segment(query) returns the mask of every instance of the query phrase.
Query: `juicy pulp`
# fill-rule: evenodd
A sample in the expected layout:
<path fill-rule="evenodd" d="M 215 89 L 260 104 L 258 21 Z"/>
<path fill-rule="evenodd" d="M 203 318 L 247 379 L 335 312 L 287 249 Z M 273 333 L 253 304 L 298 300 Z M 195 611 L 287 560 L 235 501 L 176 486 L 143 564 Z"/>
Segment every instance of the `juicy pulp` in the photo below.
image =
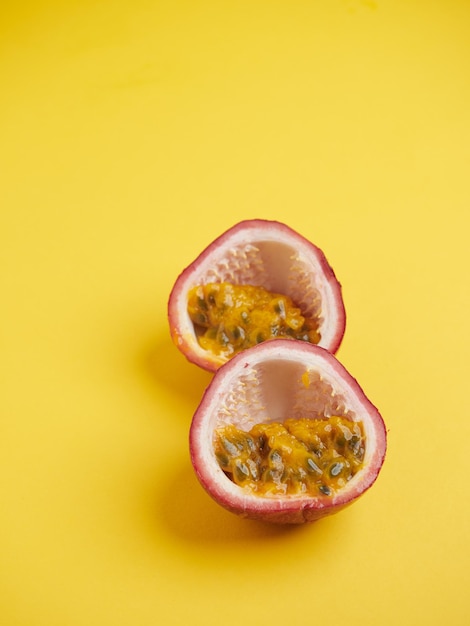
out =
<path fill-rule="evenodd" d="M 188 295 L 188 313 L 195 327 L 198 340 L 201 347 L 214 353 L 229 358 L 239 351 L 246 349 L 266 340 L 276 338 L 287 338 L 300 339 L 317 345 L 321 338 L 318 328 L 318 320 L 305 318 L 289 296 L 273 293 L 262 287 L 251 285 L 236 285 L 224 282 L 200 285 L 192 288 Z"/>
<path fill-rule="evenodd" d="M 314 496 L 331 496 L 339 490 L 361 469 L 366 445 L 362 424 L 340 416 L 334 416 L 324 419 L 289 419 L 282 422 L 260 423 L 245 432 L 232 424 L 216 429 L 214 439 L 214 449 L 219 465 L 231 480 L 238 485 L 264 496 L 306 494 Z"/>

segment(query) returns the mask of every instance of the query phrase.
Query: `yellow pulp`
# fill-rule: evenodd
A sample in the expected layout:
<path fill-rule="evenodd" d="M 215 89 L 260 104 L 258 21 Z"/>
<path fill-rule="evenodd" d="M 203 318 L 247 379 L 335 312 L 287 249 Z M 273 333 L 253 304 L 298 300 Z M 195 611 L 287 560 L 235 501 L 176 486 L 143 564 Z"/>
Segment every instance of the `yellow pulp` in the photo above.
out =
<path fill-rule="evenodd" d="M 344 417 L 334 416 L 322 419 L 288 419 L 282 423 L 278 422 L 257 424 L 248 432 L 239 429 L 233 425 L 227 425 L 215 431 L 214 446 L 216 457 L 222 469 L 235 483 L 261 495 L 332 495 L 346 484 L 362 466 L 365 448 L 365 439 L 361 422 L 354 422 Z"/>
<path fill-rule="evenodd" d="M 249 285 L 236 285 L 228 283 L 211 283 L 195 287 L 188 293 L 188 313 L 195 327 L 199 343 L 204 349 L 209 350 L 218 355 L 229 357 L 240 351 L 253 346 L 265 340 L 277 337 L 300 339 L 316 344 L 321 340 L 317 323 L 303 317 L 300 310 L 287 295 L 272 293 L 261 287 Z"/>

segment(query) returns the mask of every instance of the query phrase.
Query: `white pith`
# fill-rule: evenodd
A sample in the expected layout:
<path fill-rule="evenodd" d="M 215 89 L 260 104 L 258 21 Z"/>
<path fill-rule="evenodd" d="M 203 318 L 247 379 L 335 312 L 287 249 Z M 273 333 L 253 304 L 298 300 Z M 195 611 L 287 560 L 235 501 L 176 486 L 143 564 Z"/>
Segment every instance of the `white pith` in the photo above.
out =
<path fill-rule="evenodd" d="M 294 347 L 291 342 L 279 340 L 258 347 L 237 359 L 234 367 L 226 367 L 218 373 L 216 387 L 205 399 L 196 415 L 193 435 L 193 449 L 197 449 L 196 470 L 206 487 L 216 498 L 247 509 L 269 507 L 273 498 L 253 494 L 232 482 L 221 469 L 215 456 L 213 445 L 213 434 L 215 429 L 229 422 L 247 431 L 258 422 L 283 421 L 288 418 L 308 417 L 312 419 L 338 415 L 362 422 L 366 439 L 366 448 L 362 469 L 338 492 L 330 498 L 306 496 L 279 496 L 275 498 L 277 509 L 292 507 L 295 502 L 315 501 L 318 507 L 332 507 L 359 495 L 374 481 L 383 458 L 385 442 L 383 423 L 377 411 L 365 397 L 357 384 L 331 356 L 327 359 L 311 350 L 311 346 Z M 308 385 L 305 376 L 308 372 Z"/>

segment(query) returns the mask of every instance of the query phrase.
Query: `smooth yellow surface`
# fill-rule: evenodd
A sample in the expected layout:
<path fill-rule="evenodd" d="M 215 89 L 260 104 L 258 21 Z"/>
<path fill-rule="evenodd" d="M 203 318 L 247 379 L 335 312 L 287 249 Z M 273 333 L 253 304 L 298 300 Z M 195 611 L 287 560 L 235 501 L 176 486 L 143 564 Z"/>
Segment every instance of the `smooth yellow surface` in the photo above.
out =
<path fill-rule="evenodd" d="M 0 23 L 0 356 L 0 623 L 4 626 L 99 626 L 324 624 L 358 626 L 468 625 L 470 422 L 468 417 L 470 168 L 470 3 L 465 0 L 246 0 L 232 1 L 6 0 Z M 211 501 L 196 481 L 189 461 L 187 437 L 191 417 L 211 376 L 186 362 L 169 340 L 165 303 L 176 276 L 215 237 L 236 222 L 247 217 L 278 218 L 321 246 L 343 285 L 349 325 L 338 355 L 381 411 L 389 429 L 389 453 L 377 484 L 358 502 L 340 514 L 307 527 L 283 529 L 237 519 Z"/>

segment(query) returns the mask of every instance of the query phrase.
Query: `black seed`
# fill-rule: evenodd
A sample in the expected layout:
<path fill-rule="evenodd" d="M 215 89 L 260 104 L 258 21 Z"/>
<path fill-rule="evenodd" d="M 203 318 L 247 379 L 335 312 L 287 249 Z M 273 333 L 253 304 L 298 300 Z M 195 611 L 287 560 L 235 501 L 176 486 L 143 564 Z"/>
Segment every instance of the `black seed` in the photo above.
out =
<path fill-rule="evenodd" d="M 349 447 L 355 456 L 356 456 L 360 453 L 361 447 L 361 441 L 359 437 L 355 435 L 353 435 L 348 443 Z"/>
<path fill-rule="evenodd" d="M 219 335 L 219 342 L 223 345 L 227 345 L 229 342 L 230 341 L 228 336 L 227 335 L 224 331 L 221 331 Z"/>
<path fill-rule="evenodd" d="M 202 298 L 198 297 L 197 299 L 199 308 L 205 310 L 209 309 L 208 308 L 206 301 Z"/>
<path fill-rule="evenodd" d="M 248 448 L 252 451 L 254 451 L 256 447 L 255 443 L 253 439 L 253 438 L 248 436 L 246 440 Z"/>
<path fill-rule="evenodd" d="M 282 319 L 284 319 L 286 315 L 285 304 L 283 300 L 279 300 L 275 303 L 274 307 L 274 311 L 279 314 Z"/>
<path fill-rule="evenodd" d="M 263 342 L 265 339 L 264 335 L 262 333 L 258 333 L 257 337 L 256 338 L 256 342 L 259 343 Z"/>
<path fill-rule="evenodd" d="M 204 313 L 200 312 L 198 313 L 197 313 L 195 321 L 196 321 L 196 323 L 203 325 L 207 324 L 208 320 L 206 315 Z"/>
<path fill-rule="evenodd" d="M 240 480 L 244 480 L 250 476 L 250 472 L 249 469 L 246 464 L 240 461 L 236 461 L 236 468 L 237 476 Z"/>
<path fill-rule="evenodd" d="M 216 302 L 215 297 L 213 293 L 210 293 L 207 298 L 210 305 L 213 306 L 214 306 Z"/>
<path fill-rule="evenodd" d="M 280 479 L 279 478 L 279 474 L 280 473 L 275 470 L 267 469 L 263 474 L 263 480 L 268 483 L 271 482 L 275 482 Z"/>
<path fill-rule="evenodd" d="M 272 463 L 277 464 L 281 462 L 282 461 L 282 457 L 278 450 L 273 450 L 270 456 L 270 459 Z"/>
<path fill-rule="evenodd" d="M 228 458 L 226 455 L 219 453 L 216 455 L 217 457 L 218 462 L 222 469 L 227 469 L 228 467 Z"/>
<path fill-rule="evenodd" d="M 329 487 L 323 484 L 319 486 L 319 490 L 325 495 L 330 495 L 331 493 L 331 491 Z"/>
<path fill-rule="evenodd" d="M 235 340 L 244 339 L 245 337 L 245 333 L 244 329 L 240 326 L 235 326 L 232 331 L 232 335 Z"/>
<path fill-rule="evenodd" d="M 226 451 L 232 456 L 238 455 L 238 451 L 237 446 L 227 439 L 223 437 L 222 442 L 222 444 Z"/>
<path fill-rule="evenodd" d="M 337 462 L 330 467 L 330 476 L 334 477 L 338 476 L 341 472 L 344 466 L 343 467 L 343 463 Z"/>
<path fill-rule="evenodd" d="M 307 461 L 308 468 L 313 471 L 314 471 L 319 474 L 322 474 L 322 470 L 321 470 L 312 458 L 308 458 Z"/>

